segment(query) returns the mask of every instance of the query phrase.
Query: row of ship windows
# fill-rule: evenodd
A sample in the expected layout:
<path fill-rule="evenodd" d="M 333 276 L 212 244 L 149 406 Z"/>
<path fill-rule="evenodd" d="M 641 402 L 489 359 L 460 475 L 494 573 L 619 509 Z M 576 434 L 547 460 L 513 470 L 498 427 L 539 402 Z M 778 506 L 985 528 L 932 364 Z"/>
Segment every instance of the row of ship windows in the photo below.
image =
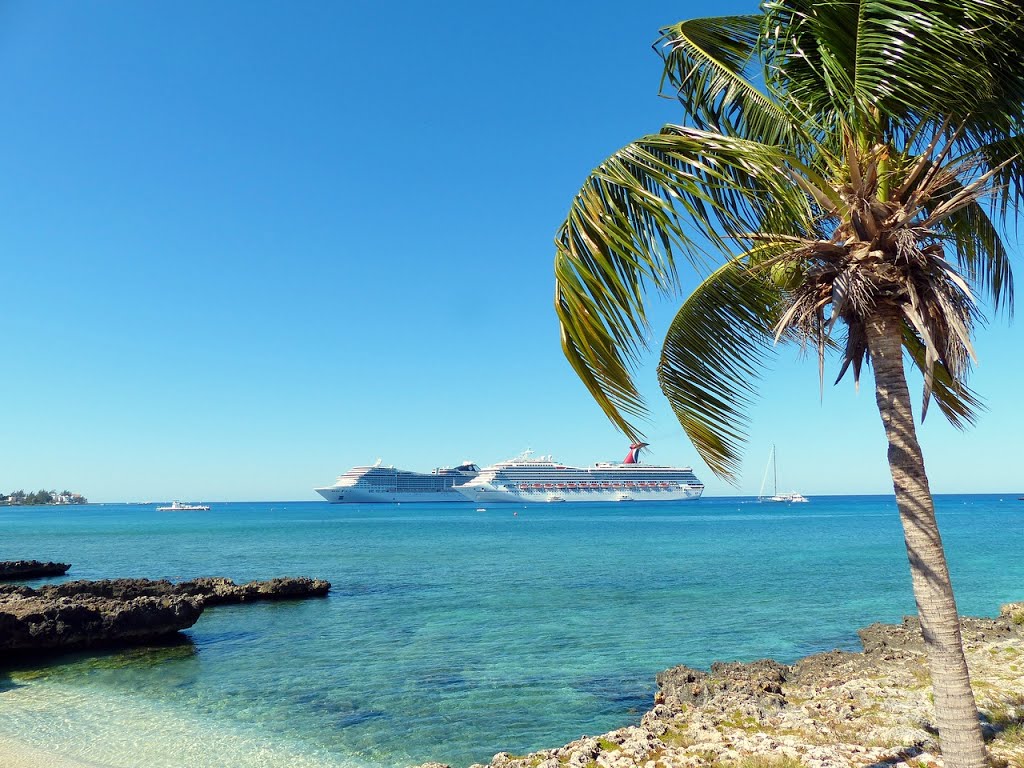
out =
<path fill-rule="evenodd" d="M 420 489 L 425 490 L 447 490 L 452 487 L 452 483 L 423 483 L 407 482 L 399 483 L 384 481 L 371 481 L 358 482 L 359 487 L 382 488 Z"/>
<path fill-rule="evenodd" d="M 494 478 L 498 482 L 516 484 L 524 483 L 531 484 L 538 482 L 544 483 L 549 482 L 574 482 L 580 484 L 607 483 L 639 483 L 682 482 L 695 484 L 700 482 L 693 474 L 665 475 L 634 480 L 625 480 L 620 477 L 589 477 L 582 479 L 568 477 L 564 475 L 552 476 L 545 476 L 537 474 L 529 477 L 515 478 Z"/>
<path fill-rule="evenodd" d="M 644 465 L 633 468 L 628 467 L 618 468 L 602 468 L 598 470 L 575 469 L 537 468 L 513 468 L 485 470 L 491 472 L 512 475 L 516 474 L 527 475 L 555 474 L 566 475 L 579 475 L 616 474 L 620 475 L 633 474 L 660 474 L 685 473 L 693 469 L 652 467 Z"/>
<path fill-rule="evenodd" d="M 645 490 L 662 490 L 674 487 L 678 488 L 680 484 L 676 483 L 634 482 L 626 483 L 610 483 L 586 484 L 562 483 L 554 484 L 548 483 L 542 484 L 538 483 L 532 484 L 513 484 L 502 486 L 507 490 L 533 491 L 566 490 L 603 490 L 627 488 Z"/>

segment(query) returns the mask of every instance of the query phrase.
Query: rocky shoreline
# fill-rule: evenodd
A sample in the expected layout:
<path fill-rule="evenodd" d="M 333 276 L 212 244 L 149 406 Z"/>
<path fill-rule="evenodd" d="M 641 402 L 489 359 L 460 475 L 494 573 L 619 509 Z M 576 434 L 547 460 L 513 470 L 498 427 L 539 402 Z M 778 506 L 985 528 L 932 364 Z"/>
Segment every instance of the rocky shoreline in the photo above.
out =
<path fill-rule="evenodd" d="M 196 623 L 205 608 L 216 605 L 325 596 L 331 587 L 328 581 L 305 578 L 280 578 L 237 585 L 228 578 L 200 578 L 176 583 L 143 579 L 122 579 L 91 581 L 74 581 L 34 588 L 12 585 L 0 585 L 0 649 L 3 659 L 12 660 L 29 655 L 50 654 L 86 649 L 164 642 Z"/>
<path fill-rule="evenodd" d="M 636 725 L 526 755 L 496 754 L 487 766 L 477 764 L 470 768 L 695 768 L 729 766 L 744 768 L 843 768 L 870 766 L 877 768 L 931 768 L 942 764 L 933 722 L 934 714 L 920 631 L 916 618 L 906 618 L 901 626 L 876 624 L 859 631 L 863 652 L 832 651 L 809 656 L 789 665 L 767 660 L 745 663 L 715 663 L 709 672 L 679 666 L 658 674 L 655 704 Z M 1024 602 L 1004 605 L 997 619 L 962 619 L 965 648 L 993 765 L 1024 768 Z M 429 763 L 419 768 L 448 768 L 441 763 Z"/>

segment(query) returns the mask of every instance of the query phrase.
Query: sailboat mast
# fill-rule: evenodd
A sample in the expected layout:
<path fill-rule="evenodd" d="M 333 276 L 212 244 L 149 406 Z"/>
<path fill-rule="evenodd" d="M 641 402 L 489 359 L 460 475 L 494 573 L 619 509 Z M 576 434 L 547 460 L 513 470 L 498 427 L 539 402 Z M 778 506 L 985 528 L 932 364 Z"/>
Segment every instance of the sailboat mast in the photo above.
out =
<path fill-rule="evenodd" d="M 766 498 L 764 492 L 767 481 L 767 477 L 770 470 L 775 474 L 775 460 L 774 462 L 775 447 L 773 443 L 769 456 L 768 462 L 766 463 L 758 495 L 758 500 L 762 501 Z M 773 495 L 777 495 L 777 475 L 775 475 L 774 483 L 775 487 L 773 491 Z"/>
<path fill-rule="evenodd" d="M 777 481 L 777 460 L 775 450 L 775 445 L 773 444 L 772 448 L 773 480 L 774 485 L 773 490 L 773 495 L 776 496 L 778 495 Z"/>

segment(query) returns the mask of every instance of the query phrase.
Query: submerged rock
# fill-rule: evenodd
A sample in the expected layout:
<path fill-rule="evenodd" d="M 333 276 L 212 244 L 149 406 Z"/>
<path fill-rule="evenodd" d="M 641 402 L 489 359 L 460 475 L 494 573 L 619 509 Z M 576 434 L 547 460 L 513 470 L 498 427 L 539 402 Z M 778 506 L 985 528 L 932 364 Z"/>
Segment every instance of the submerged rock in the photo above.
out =
<path fill-rule="evenodd" d="M 14 585 L 0 586 L 0 650 L 9 655 L 141 644 L 163 640 L 193 625 L 207 606 L 223 604 L 323 596 L 330 590 L 330 583 L 323 580 L 303 578 L 281 578 L 238 585 L 226 578 L 204 578 L 178 583 L 140 579 L 123 579 L 69 582 L 33 588 Z"/>
<path fill-rule="evenodd" d="M 46 562 L 35 560 L 19 560 L 15 561 L 0 561 L 0 581 L 27 579 L 62 575 L 70 568 L 70 564 L 53 562 Z"/>

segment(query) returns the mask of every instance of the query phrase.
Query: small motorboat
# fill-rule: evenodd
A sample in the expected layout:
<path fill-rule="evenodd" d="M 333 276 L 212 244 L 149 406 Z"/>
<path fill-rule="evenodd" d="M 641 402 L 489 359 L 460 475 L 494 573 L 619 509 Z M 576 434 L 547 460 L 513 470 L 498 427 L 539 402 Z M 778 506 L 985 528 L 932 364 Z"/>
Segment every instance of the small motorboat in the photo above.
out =
<path fill-rule="evenodd" d="M 170 506 L 157 507 L 157 511 L 209 511 L 211 506 L 196 504 L 184 504 L 176 500 L 171 503 Z"/>

